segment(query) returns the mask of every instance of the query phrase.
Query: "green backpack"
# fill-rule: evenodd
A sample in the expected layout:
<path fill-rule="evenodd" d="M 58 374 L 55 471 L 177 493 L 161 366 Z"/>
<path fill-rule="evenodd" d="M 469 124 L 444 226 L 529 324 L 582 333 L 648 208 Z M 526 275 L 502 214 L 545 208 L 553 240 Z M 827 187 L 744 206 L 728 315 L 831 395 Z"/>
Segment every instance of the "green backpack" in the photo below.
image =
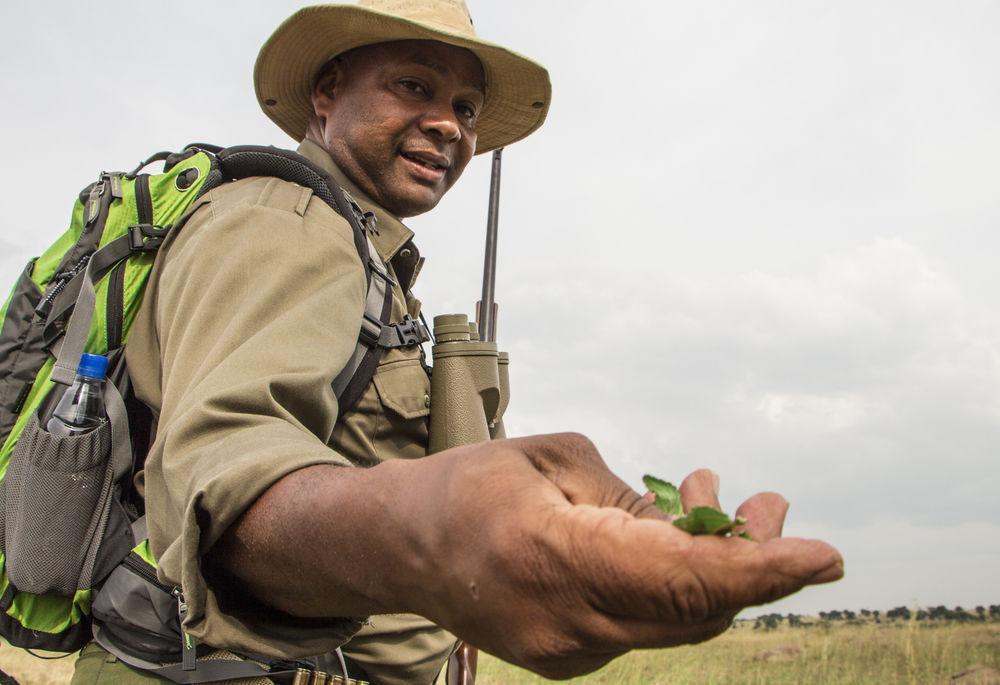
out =
<path fill-rule="evenodd" d="M 92 639 L 91 607 L 95 592 L 122 561 L 145 567 L 147 577 L 155 583 L 155 561 L 149 553 L 141 523 L 142 503 L 131 487 L 133 473 L 142 466 L 148 435 L 143 408 L 133 399 L 124 359 L 124 345 L 139 309 L 157 249 L 169 232 L 179 230 L 204 194 L 224 182 L 255 176 L 270 176 L 305 186 L 350 222 L 369 285 L 357 348 L 347 368 L 331 382 L 343 412 L 353 406 L 370 382 L 383 348 L 417 345 L 429 339 L 423 323 L 409 319 L 390 325 L 391 278 L 367 237 L 375 222 L 322 170 L 295 153 L 272 148 L 246 146 L 223 149 L 194 144 L 180 153 L 157 153 L 130 173 L 105 173 L 83 190 L 74 205 L 70 227 L 45 253 L 28 263 L 0 312 L 0 632 L 12 645 L 54 651 L 73 652 Z M 74 378 L 82 352 L 109 356 L 109 373 L 105 388 L 108 421 L 84 436 L 60 438 L 47 434 L 40 422 Z M 154 175 L 139 173 L 156 160 L 164 162 L 164 172 Z"/>

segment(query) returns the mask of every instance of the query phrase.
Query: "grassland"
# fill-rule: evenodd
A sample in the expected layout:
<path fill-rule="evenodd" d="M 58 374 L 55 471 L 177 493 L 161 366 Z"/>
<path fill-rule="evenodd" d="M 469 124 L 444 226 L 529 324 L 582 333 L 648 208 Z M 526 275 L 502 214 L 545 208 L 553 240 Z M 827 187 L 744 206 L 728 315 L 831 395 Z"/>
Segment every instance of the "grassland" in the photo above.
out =
<path fill-rule="evenodd" d="M 632 653 L 617 660 L 596 673 L 569 681 L 575 685 L 681 685 L 746 684 L 777 685 L 806 684 L 839 685 L 866 683 L 919 685 L 951 682 L 951 677 L 976 664 L 1000 669 L 1000 623 L 957 623 L 909 621 L 877 624 L 816 626 L 805 628 L 781 628 L 771 631 L 753 630 L 746 624 L 708 643 L 699 646 Z M 6 645 L 0 645 L 0 666 L 24 685 L 64 685 L 70 681 L 72 658 L 44 662 Z M 477 682 L 481 685 L 527 685 L 551 682 L 482 654 Z"/>
<path fill-rule="evenodd" d="M 665 650 L 633 652 L 615 661 L 596 673 L 566 681 L 575 685 L 726 685 L 733 684 L 800 685 L 895 684 L 918 685 L 951 682 L 951 677 L 976 664 L 1000 669 L 1000 624 L 936 624 L 912 622 L 852 625 L 836 624 L 830 627 L 782 628 L 771 631 L 756 631 L 745 625 L 703 645 Z M 528 685 L 551 682 L 487 656 L 481 657 L 477 685 Z"/>

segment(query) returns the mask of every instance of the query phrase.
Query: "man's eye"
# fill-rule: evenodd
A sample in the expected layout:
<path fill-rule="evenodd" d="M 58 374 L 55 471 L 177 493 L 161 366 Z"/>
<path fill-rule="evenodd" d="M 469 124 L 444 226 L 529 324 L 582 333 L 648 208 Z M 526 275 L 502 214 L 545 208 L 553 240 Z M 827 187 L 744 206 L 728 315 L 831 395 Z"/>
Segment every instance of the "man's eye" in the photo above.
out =
<path fill-rule="evenodd" d="M 426 94 L 427 90 L 424 85 L 417 81 L 410 79 L 403 79 L 398 82 L 403 86 L 403 87 L 416 93 Z"/>
<path fill-rule="evenodd" d="M 478 113 L 473 106 L 465 104 L 461 104 L 455 107 L 458 114 L 470 122 L 474 122 Z"/>

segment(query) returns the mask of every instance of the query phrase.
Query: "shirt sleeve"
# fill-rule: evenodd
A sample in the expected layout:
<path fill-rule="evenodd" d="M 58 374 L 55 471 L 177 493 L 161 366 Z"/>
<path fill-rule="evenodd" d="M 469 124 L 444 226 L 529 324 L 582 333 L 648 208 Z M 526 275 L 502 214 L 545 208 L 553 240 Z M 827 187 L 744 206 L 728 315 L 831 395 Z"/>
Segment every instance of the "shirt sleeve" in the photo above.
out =
<path fill-rule="evenodd" d="M 145 494 L 150 540 L 162 576 L 182 585 L 188 605 L 187 632 L 213 646 L 266 655 L 296 657 L 327 652 L 348 639 L 362 625 L 358 619 L 302 620 L 247 602 L 237 611 L 220 609 L 220 595 L 205 580 L 201 558 L 250 505 L 273 484 L 292 471 L 318 464 L 351 465 L 345 458 L 326 446 L 337 418 L 337 400 L 330 384 L 355 350 L 364 308 L 365 278 L 349 224 L 308 190 L 272 179 L 253 179 L 248 185 L 257 199 L 228 204 L 212 201 L 200 207 L 162 255 L 154 302 L 148 302 L 160 358 L 161 403 L 156 437 L 145 466 Z"/>

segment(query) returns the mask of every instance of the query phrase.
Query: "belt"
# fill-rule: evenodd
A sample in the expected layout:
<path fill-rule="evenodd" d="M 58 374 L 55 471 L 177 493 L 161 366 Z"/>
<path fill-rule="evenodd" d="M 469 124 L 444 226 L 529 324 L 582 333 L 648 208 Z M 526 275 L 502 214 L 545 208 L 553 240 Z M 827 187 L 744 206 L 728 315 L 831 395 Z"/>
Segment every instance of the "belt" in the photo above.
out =
<path fill-rule="evenodd" d="M 292 685 L 370 685 L 368 681 L 359 680 L 352 678 L 344 679 L 343 675 L 333 675 L 318 671 L 312 671 L 305 669 L 298 669 L 289 682 Z"/>

